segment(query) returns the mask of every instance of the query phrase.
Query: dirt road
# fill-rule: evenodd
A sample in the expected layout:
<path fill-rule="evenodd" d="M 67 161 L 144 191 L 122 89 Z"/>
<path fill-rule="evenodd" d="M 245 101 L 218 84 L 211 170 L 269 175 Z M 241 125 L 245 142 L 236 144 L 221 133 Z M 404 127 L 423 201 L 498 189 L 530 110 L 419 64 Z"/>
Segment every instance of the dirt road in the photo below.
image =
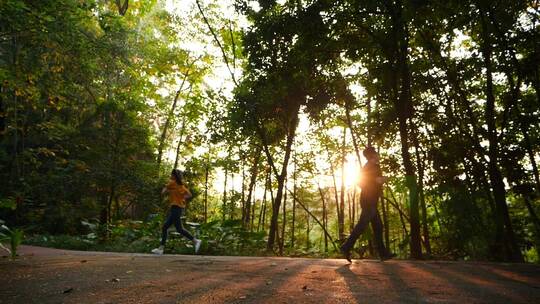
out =
<path fill-rule="evenodd" d="M 154 256 L 145 254 L 105 253 L 66 251 L 27 246 L 22 246 L 22 256 L 14 261 L 4 258 L 0 258 L 0 303 L 273 303 L 540 303 L 540 266 L 524 264 L 510 264 L 392 260 L 384 262 L 369 260 L 356 260 L 351 266 L 343 260 L 327 259 L 195 256 L 175 255 Z"/>

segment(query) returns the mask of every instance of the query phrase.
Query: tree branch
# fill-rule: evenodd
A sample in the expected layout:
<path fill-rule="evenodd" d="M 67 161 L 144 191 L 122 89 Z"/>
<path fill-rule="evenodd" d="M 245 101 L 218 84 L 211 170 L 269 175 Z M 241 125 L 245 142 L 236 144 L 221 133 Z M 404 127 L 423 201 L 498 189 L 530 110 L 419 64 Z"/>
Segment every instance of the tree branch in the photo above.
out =
<path fill-rule="evenodd" d="M 224 48 L 217 36 L 214 30 L 211 26 L 200 5 L 199 0 L 196 0 L 196 3 L 199 10 L 202 16 L 204 21 L 214 38 L 214 39 L 218 45 L 222 53 L 223 58 L 228 70 L 231 75 L 232 79 L 236 86 L 238 86 L 238 82 L 237 82 L 234 74 L 230 67 L 229 61 L 226 55 L 225 49 Z"/>
<path fill-rule="evenodd" d="M 323 230 L 323 231 L 325 234 L 330 240 L 332 244 L 336 251 L 338 251 L 338 249 L 335 242 L 331 236 L 327 231 L 324 226 L 315 215 L 308 210 L 305 206 L 295 195 L 292 191 L 285 186 L 287 190 L 292 196 L 297 203 L 314 219 Z"/>

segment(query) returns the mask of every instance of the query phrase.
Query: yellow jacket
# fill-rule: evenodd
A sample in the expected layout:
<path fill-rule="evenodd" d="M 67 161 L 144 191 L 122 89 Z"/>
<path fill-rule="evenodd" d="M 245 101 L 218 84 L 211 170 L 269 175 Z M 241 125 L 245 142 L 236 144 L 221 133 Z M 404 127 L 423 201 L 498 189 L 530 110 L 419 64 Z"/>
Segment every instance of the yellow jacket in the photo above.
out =
<path fill-rule="evenodd" d="M 167 193 L 168 191 L 169 202 L 171 206 L 175 205 L 184 208 L 186 207 L 186 199 L 190 197 L 191 197 L 191 193 L 188 188 L 184 185 L 181 185 L 177 184 L 174 180 L 170 180 L 166 187 Z"/>

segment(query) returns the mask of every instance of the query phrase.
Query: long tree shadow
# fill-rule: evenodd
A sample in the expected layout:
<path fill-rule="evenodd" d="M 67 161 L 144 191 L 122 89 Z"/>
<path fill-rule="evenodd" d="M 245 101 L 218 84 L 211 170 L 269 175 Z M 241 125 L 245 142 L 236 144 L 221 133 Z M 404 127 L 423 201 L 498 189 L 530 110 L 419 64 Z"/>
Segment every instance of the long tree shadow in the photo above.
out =
<path fill-rule="evenodd" d="M 404 279 L 396 272 L 394 263 L 368 262 L 362 262 L 341 266 L 336 270 L 344 279 L 346 284 L 357 303 L 416 303 L 421 302 L 422 297 L 415 289 L 409 288 L 404 283 Z"/>
<path fill-rule="evenodd" d="M 272 261 L 261 261 L 240 267 L 228 261 L 214 261 L 214 263 L 205 263 L 204 260 L 190 262 L 181 260 L 174 260 L 170 263 L 178 263 L 179 269 L 172 267 L 172 271 L 157 277 L 150 281 L 139 282 L 126 286 L 117 292 L 115 296 L 107 299 L 121 301 L 125 293 L 122 291 L 137 290 L 139 291 L 147 289 L 149 293 L 141 293 L 139 300 L 143 301 L 155 301 L 157 296 L 163 298 L 160 302 L 165 303 L 170 301 L 172 303 L 196 303 L 204 299 L 210 302 L 218 302 L 218 298 L 225 296 L 234 290 L 229 286 L 236 285 L 243 285 L 243 292 L 234 296 L 243 296 L 250 295 L 246 292 L 252 285 L 257 284 L 261 281 L 260 274 L 271 274 L 275 272 L 276 267 L 272 265 Z M 210 271 L 211 276 L 207 276 Z"/>
<path fill-rule="evenodd" d="M 540 286 L 535 286 L 501 276 L 478 265 L 465 263 L 428 263 L 417 263 L 415 267 L 427 271 L 440 278 L 443 278 L 452 286 L 476 301 L 484 302 L 488 299 L 492 299 L 491 302 L 498 303 L 529 303 L 533 300 L 540 301 Z M 496 265 L 491 267 L 497 267 Z"/>
<path fill-rule="evenodd" d="M 487 275 L 493 277 L 493 279 L 500 281 L 509 281 L 520 284 L 523 284 L 529 287 L 540 289 L 540 266 L 536 265 L 528 264 L 511 264 L 513 265 L 504 264 L 478 263 L 474 266 L 478 268 L 477 269 L 485 271 Z"/>
<path fill-rule="evenodd" d="M 336 270 L 343 278 L 357 303 L 397 303 L 450 302 L 501 303 L 530 303 L 540 301 L 540 286 L 536 285 L 538 279 L 531 282 L 523 281 L 530 277 L 522 277 L 518 280 L 512 279 L 508 272 L 504 275 L 497 274 L 498 267 L 488 269 L 465 263 L 441 263 L 406 261 L 392 261 L 383 263 L 371 262 L 362 262 L 341 266 Z"/>
<path fill-rule="evenodd" d="M 281 286 L 291 277 L 298 273 L 306 267 L 306 263 L 301 260 L 285 260 L 287 263 L 277 262 L 273 259 L 269 259 L 261 262 L 268 266 L 258 268 L 238 269 L 234 272 L 227 275 L 221 276 L 211 283 L 200 286 L 196 289 L 190 291 L 177 294 L 177 303 L 194 303 L 206 300 L 216 303 L 222 302 L 233 303 L 239 302 L 246 303 L 258 303 L 270 298 L 279 292 L 279 286 Z"/>

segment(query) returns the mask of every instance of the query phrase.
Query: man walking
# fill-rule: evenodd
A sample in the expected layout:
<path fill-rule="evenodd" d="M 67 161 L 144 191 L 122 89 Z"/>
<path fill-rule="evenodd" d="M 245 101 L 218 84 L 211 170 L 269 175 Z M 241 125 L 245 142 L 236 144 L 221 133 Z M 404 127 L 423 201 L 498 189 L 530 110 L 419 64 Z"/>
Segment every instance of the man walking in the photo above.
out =
<path fill-rule="evenodd" d="M 362 152 L 367 161 L 366 165 L 362 168 L 360 182 L 361 192 L 360 203 L 362 211 L 358 222 L 355 226 L 349 237 L 341 247 L 341 251 L 347 261 L 351 262 L 351 251 L 356 241 L 366 228 L 370 222 L 374 233 L 376 247 L 378 249 L 380 260 L 386 260 L 395 256 L 389 252 L 384 246 L 382 234 L 382 223 L 377 208 L 378 200 L 382 193 L 382 184 L 387 181 L 387 177 L 383 177 L 379 163 L 379 156 L 373 147 L 368 147 Z"/>

